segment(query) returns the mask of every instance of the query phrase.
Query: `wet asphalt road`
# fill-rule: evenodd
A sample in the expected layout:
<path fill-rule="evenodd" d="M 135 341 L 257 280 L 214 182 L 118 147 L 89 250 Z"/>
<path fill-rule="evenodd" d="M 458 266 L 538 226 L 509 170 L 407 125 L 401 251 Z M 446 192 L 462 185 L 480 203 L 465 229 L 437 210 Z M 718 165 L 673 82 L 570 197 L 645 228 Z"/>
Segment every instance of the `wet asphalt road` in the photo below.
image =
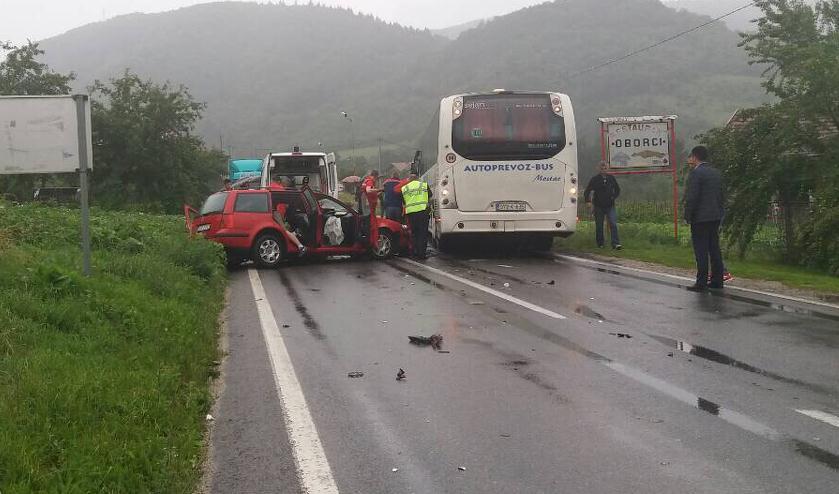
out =
<path fill-rule="evenodd" d="M 421 265 L 398 259 L 384 263 L 356 261 L 284 266 L 279 270 L 258 273 L 301 386 L 337 488 L 341 493 L 823 493 L 839 493 L 839 428 L 795 411 L 808 409 L 839 415 L 839 318 L 789 312 L 722 296 L 691 293 L 668 284 L 605 272 L 566 261 L 542 258 L 466 259 L 438 256 Z M 229 354 L 223 365 L 225 385 L 216 407 L 211 440 L 210 492 L 302 492 L 265 343 L 247 268 L 231 273 L 231 302 L 227 315 Z M 443 334 L 443 353 L 408 344 L 408 335 Z M 400 367 L 407 373 L 404 382 L 394 379 Z M 443 272 L 469 280 L 469 285 L 445 276 Z M 351 371 L 364 372 L 363 378 L 348 378 Z"/>

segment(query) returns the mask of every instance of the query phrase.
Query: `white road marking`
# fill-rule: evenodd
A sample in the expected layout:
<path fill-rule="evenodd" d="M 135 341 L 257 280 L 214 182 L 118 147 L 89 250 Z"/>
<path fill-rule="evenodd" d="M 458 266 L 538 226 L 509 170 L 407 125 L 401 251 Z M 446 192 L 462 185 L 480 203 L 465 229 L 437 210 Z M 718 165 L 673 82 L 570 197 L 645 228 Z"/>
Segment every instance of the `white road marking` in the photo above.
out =
<path fill-rule="evenodd" d="M 562 259 L 582 264 L 596 265 L 605 269 L 621 270 L 640 273 L 648 274 L 685 282 L 692 284 L 695 280 L 691 278 L 653 271 L 623 266 L 562 254 L 555 254 L 555 258 Z M 726 285 L 726 289 L 736 291 L 760 295 L 784 300 L 798 303 L 817 306 L 832 309 L 839 309 L 839 305 L 813 300 L 796 297 L 730 285 Z"/>
<path fill-rule="evenodd" d="M 263 334 L 270 357 L 276 388 L 282 404 L 284 418 L 303 491 L 310 494 L 338 494 L 338 489 L 319 437 L 316 427 L 312 418 L 301 386 L 298 380 L 280 331 L 257 271 L 252 269 L 248 271 Z"/>
<path fill-rule="evenodd" d="M 835 427 L 839 428 L 839 417 L 828 413 L 817 410 L 802 410 L 796 409 L 795 411 L 799 413 L 812 418 L 823 422 Z"/>
<path fill-rule="evenodd" d="M 439 269 L 406 259 L 402 259 L 402 261 L 412 265 L 435 273 L 489 294 L 533 311 L 556 319 L 565 319 L 567 317 L 539 306 L 504 293 L 455 275 L 446 272 Z"/>

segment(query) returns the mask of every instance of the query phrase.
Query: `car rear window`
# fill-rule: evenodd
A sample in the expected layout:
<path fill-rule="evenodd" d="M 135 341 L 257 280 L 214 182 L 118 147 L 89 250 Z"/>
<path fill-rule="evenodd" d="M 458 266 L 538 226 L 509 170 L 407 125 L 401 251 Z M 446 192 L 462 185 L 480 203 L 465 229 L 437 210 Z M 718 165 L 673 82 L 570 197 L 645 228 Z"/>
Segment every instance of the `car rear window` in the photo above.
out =
<path fill-rule="evenodd" d="M 200 211 L 200 215 L 205 215 L 223 212 L 226 201 L 228 196 L 228 192 L 219 192 L 208 197 Z"/>
<path fill-rule="evenodd" d="M 235 212 L 242 212 L 265 213 L 269 212 L 268 193 L 252 193 L 248 194 L 238 194 L 234 208 Z"/>

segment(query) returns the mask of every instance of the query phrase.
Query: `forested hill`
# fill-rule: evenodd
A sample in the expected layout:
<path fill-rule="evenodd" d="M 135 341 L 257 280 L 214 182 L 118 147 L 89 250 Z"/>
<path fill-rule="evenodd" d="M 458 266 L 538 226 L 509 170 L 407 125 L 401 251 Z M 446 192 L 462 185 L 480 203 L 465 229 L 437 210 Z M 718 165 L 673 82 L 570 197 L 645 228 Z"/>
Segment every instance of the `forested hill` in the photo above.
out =
<path fill-rule="evenodd" d="M 595 117 L 601 115 L 679 113 L 681 134 L 686 137 L 723 122 L 736 108 L 752 105 L 763 98 L 755 68 L 748 68 L 736 34 L 716 24 L 628 60 L 580 75 L 581 70 L 699 24 L 708 18 L 666 7 L 656 0 L 567 0 L 542 4 L 490 20 L 452 40 L 340 9 L 308 5 L 295 6 L 246 3 L 205 4 L 160 14 L 134 14 L 86 26 L 42 42 L 48 64 L 60 71 L 75 71 L 81 84 L 118 75 L 126 68 L 159 81 L 166 80 L 187 85 L 196 98 L 209 103 L 200 130 L 212 145 L 223 135 L 225 144 L 235 146 L 239 154 L 270 147 L 285 148 L 296 142 L 310 147 L 321 141 L 327 149 L 347 149 L 353 133 L 357 146 L 373 145 L 378 137 L 410 145 L 426 126 L 441 96 L 464 91 L 491 88 L 563 90 L 573 96 L 585 146 L 596 147 Z M 352 114 L 352 124 L 338 115 L 342 110 Z"/>

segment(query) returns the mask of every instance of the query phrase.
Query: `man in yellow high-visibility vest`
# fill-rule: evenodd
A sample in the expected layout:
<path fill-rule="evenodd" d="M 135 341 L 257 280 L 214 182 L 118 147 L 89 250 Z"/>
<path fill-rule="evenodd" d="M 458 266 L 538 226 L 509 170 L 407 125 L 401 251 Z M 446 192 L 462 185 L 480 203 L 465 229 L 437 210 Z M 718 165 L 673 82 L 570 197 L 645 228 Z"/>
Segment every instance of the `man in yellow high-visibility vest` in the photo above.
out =
<path fill-rule="evenodd" d="M 432 192 L 426 182 L 419 180 L 417 175 L 413 170 L 407 180 L 402 182 L 393 189 L 402 195 L 405 211 L 405 217 L 410 228 L 411 236 L 412 257 L 418 259 L 427 259 L 426 253 L 430 213 L 430 200 L 432 196 Z"/>

